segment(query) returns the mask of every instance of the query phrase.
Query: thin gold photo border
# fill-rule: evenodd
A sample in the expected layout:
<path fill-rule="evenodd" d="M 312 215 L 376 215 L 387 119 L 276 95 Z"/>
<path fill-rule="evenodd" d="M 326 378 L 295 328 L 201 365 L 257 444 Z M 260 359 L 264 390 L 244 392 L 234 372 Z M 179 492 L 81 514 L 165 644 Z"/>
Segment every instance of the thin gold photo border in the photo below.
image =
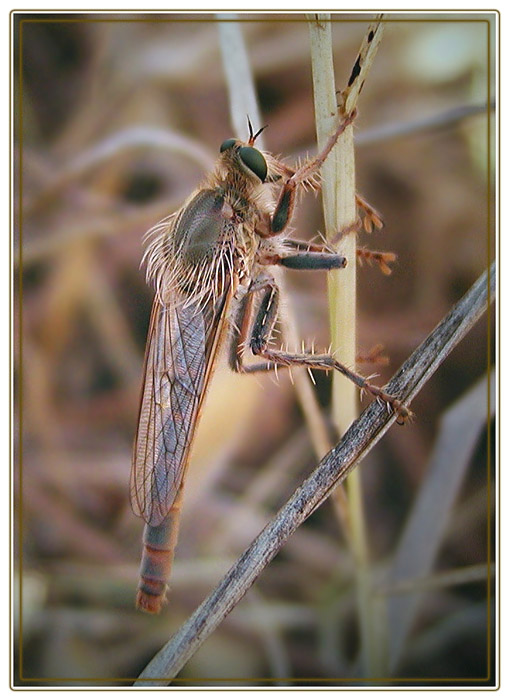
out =
<path fill-rule="evenodd" d="M 23 74 L 22 70 L 23 40 L 22 31 L 23 23 L 65 22 L 210 22 L 226 21 L 251 23 L 263 21 L 308 22 L 302 11 L 302 16 L 292 16 L 291 12 L 283 10 L 272 14 L 267 11 L 245 10 L 241 12 L 254 16 L 217 19 L 215 12 L 197 11 L 196 16 L 191 10 L 174 10 L 170 13 L 159 11 L 129 11 L 135 14 L 154 14 L 150 17 L 120 17 L 120 11 L 37 11 L 33 12 L 12 10 L 11 14 L 10 53 L 12 61 L 16 44 L 14 35 L 17 27 L 19 32 L 18 39 L 19 62 L 18 67 L 18 93 L 11 91 L 11 116 L 18 104 L 17 126 L 19 135 L 19 158 L 17 180 L 13 160 L 13 150 L 11 145 L 11 163 L 13 170 L 11 187 L 17 182 L 19 195 L 18 224 L 19 257 L 18 276 L 18 408 L 19 441 L 18 446 L 18 474 L 10 473 L 11 495 L 13 491 L 13 476 L 19 480 L 18 534 L 19 540 L 19 580 L 18 584 L 19 606 L 19 621 L 18 678 L 28 685 L 11 684 L 13 690 L 30 689 L 32 683 L 71 682 L 85 682 L 89 684 L 84 690 L 94 689 L 94 685 L 105 681 L 124 682 L 135 682 L 138 677 L 86 678 L 73 677 L 47 678 L 25 678 L 22 674 L 23 657 L 22 630 L 22 587 L 23 555 L 22 532 L 22 482 L 23 436 L 22 388 L 23 377 L 22 356 L 23 286 L 22 282 L 23 260 L 22 229 L 23 224 L 22 201 L 23 180 L 22 175 L 23 149 L 22 139 L 23 125 L 22 100 Z M 493 466 L 491 462 L 493 451 L 491 443 L 491 421 L 488 408 L 487 417 L 487 658 L 487 676 L 483 678 L 443 678 L 431 679 L 399 677 L 377 678 L 172 678 L 171 683 L 191 683 L 195 682 L 218 683 L 252 682 L 257 683 L 269 682 L 273 685 L 265 688 L 259 686 L 247 687 L 241 686 L 242 690 L 253 690 L 274 689 L 274 683 L 287 681 L 306 684 L 340 682 L 341 686 L 318 688 L 318 690 L 359 689 L 359 684 L 376 682 L 391 683 L 426 683 L 422 690 L 438 689 L 437 683 L 450 685 L 454 683 L 484 683 L 491 679 L 492 629 L 490 611 L 492 574 L 490 564 L 492 530 L 491 525 L 491 483 L 490 476 Z M 500 46 L 500 15 L 498 10 L 469 10 L 465 11 L 443 10 L 425 10 L 421 14 L 429 14 L 433 17 L 413 17 L 417 12 L 394 11 L 395 17 L 383 17 L 383 22 L 484 22 L 487 26 L 487 102 L 486 110 L 487 124 L 487 263 L 489 287 L 489 265 L 492 246 L 499 238 L 501 232 L 495 231 L 495 241 L 492 240 L 493 208 L 493 190 L 497 191 L 497 172 L 492 185 L 492 159 L 491 148 L 498 145 L 492 143 L 491 108 L 492 97 L 491 91 L 492 66 L 498 61 L 499 74 L 497 97 L 500 91 L 500 50 L 494 55 L 492 50 L 491 29 L 494 22 L 498 50 Z M 331 11 L 331 22 L 370 22 L 372 17 L 362 17 L 379 11 L 344 10 L 340 12 Z M 478 685 L 474 688 L 462 687 L 445 687 L 450 690 L 497 690 L 499 681 L 497 664 L 492 686 Z M 492 347 L 490 308 L 486 313 L 487 331 L 487 371 L 491 368 L 490 358 Z M 13 629 L 13 582 L 11 576 L 9 590 L 11 631 Z M 15 215 L 10 217 L 14 224 L 10 250 L 11 270 L 14 258 L 13 244 L 16 232 Z M 220 691 L 235 690 L 226 686 L 217 687 L 199 686 L 200 690 Z M 388 688 L 363 687 L 362 690 L 404 690 L 408 687 Z M 40 690 L 69 690 L 69 686 L 61 687 L 47 687 L 33 686 Z M 500 542 L 498 542 L 497 579 L 500 585 Z M 10 561 L 13 566 L 13 543 L 15 535 L 12 523 Z M 309 686 L 292 686 L 281 690 L 309 690 Z M 15 281 L 13 281 L 11 311 L 16 306 L 13 302 L 16 296 Z M 491 397 L 490 382 L 487 382 L 487 405 L 489 408 Z M 14 461 L 15 445 L 12 437 L 11 452 L 14 473 Z M 498 305 L 496 315 L 497 327 L 500 327 L 500 305 Z M 497 103 L 495 117 L 500 128 L 500 115 Z M 14 680 L 14 659 L 10 650 L 12 675 Z M 441 13 L 465 17 L 438 17 Z M 107 690 L 126 690 L 121 687 L 108 687 Z M 50 18 L 43 18 L 40 14 L 53 13 Z M 13 139 L 15 130 L 10 123 L 10 131 Z M 344 13 L 355 14 L 355 17 L 343 17 Z M 500 260 L 497 258 L 497 272 L 500 273 Z M 349 682 L 355 682 L 358 686 L 343 685 Z M 483 15 L 484 19 L 474 17 L 476 13 Z M 167 678 L 150 680 L 168 682 Z M 11 349 L 11 368 L 13 368 L 13 358 Z M 498 642 L 500 646 L 500 617 Z M 11 207 L 14 212 L 11 188 Z M 14 403 L 14 394 L 11 398 L 11 407 Z M 497 504 L 500 510 L 500 492 Z M 197 688 L 188 687 L 182 690 L 192 690 Z M 498 386 L 500 398 L 500 376 Z M 497 403 L 497 418 L 499 414 L 499 407 Z M 265 15 L 257 18 L 256 13 Z M 29 15 L 39 15 L 34 19 Z M 10 328 L 14 327 L 10 318 Z M 100 13 L 109 13 L 106 17 Z"/>

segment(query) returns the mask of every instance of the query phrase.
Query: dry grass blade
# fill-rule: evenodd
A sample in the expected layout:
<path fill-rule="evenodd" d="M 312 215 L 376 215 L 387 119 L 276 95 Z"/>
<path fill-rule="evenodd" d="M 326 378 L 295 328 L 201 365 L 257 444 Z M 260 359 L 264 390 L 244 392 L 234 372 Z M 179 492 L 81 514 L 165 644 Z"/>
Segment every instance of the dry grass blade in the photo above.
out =
<path fill-rule="evenodd" d="M 249 137 L 247 119 L 248 115 L 257 130 L 261 126 L 260 117 L 254 82 L 245 44 L 239 24 L 231 21 L 218 21 L 218 27 L 223 65 L 227 84 L 231 119 L 235 134 L 244 141 Z M 224 14 L 218 15 L 218 19 L 234 19 L 235 15 Z M 263 134 L 260 134 L 257 140 L 259 146 L 263 148 Z"/>
<path fill-rule="evenodd" d="M 358 98 L 363 87 L 367 75 L 370 69 L 383 35 L 384 26 L 381 21 L 381 14 L 374 23 L 370 25 L 365 35 L 362 43 L 347 86 L 341 93 L 341 98 L 340 111 L 344 114 L 350 114 L 356 107 Z"/>
<path fill-rule="evenodd" d="M 162 150 L 181 155 L 197 163 L 200 167 L 211 168 L 214 162 L 210 152 L 198 142 L 172 130 L 153 127 L 134 126 L 116 132 L 80 153 L 69 162 L 63 166 L 44 188 L 34 199 L 25 202 L 24 209 L 25 216 L 36 213 L 38 208 L 47 205 L 48 199 L 57 195 L 63 187 L 67 187 L 84 176 L 92 169 L 104 163 L 110 163 L 116 158 L 131 150 L 152 149 Z"/>
<path fill-rule="evenodd" d="M 459 492 L 473 452 L 481 434 L 486 427 L 487 416 L 493 415 L 495 408 L 495 376 L 493 372 L 489 379 L 490 387 L 488 392 L 488 380 L 484 378 L 446 412 L 442 418 L 440 430 L 424 481 L 402 537 L 389 574 L 389 585 L 426 577 L 431 573 L 433 562 L 444 537 L 454 502 Z M 390 648 L 392 669 L 396 666 L 404 650 L 408 633 L 415 618 L 422 593 L 412 595 L 391 597 L 388 602 L 388 618 L 391 631 Z M 488 395 L 491 405 L 487 406 Z"/>
<path fill-rule="evenodd" d="M 495 562 L 461 567 L 418 578 L 407 579 L 384 588 L 377 592 L 381 595 L 402 595 L 413 594 L 416 590 L 427 591 L 433 589 L 464 585 L 474 582 L 486 580 L 491 573 L 495 572 L 496 566 Z"/>
<path fill-rule="evenodd" d="M 240 25 L 235 22 L 218 22 L 221 51 L 228 89 L 231 119 L 234 130 L 239 137 L 246 136 L 248 114 L 256 129 L 261 123 L 253 75 L 249 63 L 246 49 Z M 309 376 L 304 368 L 295 368 L 292 373 L 299 402 L 306 421 L 316 454 L 320 459 L 331 447 L 327 427 L 324 420 Z M 290 347 L 299 348 L 299 335 L 296 317 L 291 300 L 286 292 L 284 278 L 280 270 L 274 270 L 274 275 L 285 302 L 285 313 L 281 319 L 283 337 Z M 256 141 L 263 148 L 264 143 L 263 132 Z M 232 20 L 236 15 L 224 15 L 220 18 Z"/>
<path fill-rule="evenodd" d="M 324 458 L 306 481 L 301 485 L 229 571 L 217 587 L 145 668 L 135 685 L 139 686 L 168 684 L 201 645 L 231 611 L 293 533 L 348 475 L 359 461 L 363 459 L 396 420 L 396 416 L 388 414 L 385 407 L 374 401 L 352 425 L 335 448 Z M 409 403 L 484 312 L 495 294 L 495 262 L 490 269 L 481 276 L 464 296 L 406 361 L 387 386 L 387 390 Z"/>
<path fill-rule="evenodd" d="M 340 361 L 350 367 L 354 367 L 357 353 L 357 270 L 356 262 L 357 240 L 355 225 L 357 214 L 354 139 L 353 126 L 349 126 L 341 135 L 331 155 L 322 168 L 322 193 L 326 236 L 329 241 L 335 241 L 342 231 L 335 250 L 349 261 L 346 269 L 328 273 L 328 288 L 332 351 Z M 346 88 L 339 95 L 340 102 L 338 110 L 334 74 L 330 15 L 317 15 L 309 18 L 317 137 L 319 148 L 323 146 L 333 129 L 338 114 L 345 116 L 354 111 L 383 34 L 383 25 L 379 20 L 369 25 L 362 42 Z M 357 567 L 358 606 L 364 663 L 367 675 L 381 675 L 380 648 L 385 646 L 373 629 L 374 614 L 371 608 L 371 590 L 369 558 L 360 473 L 356 471 L 347 483 L 348 500 L 341 488 L 334 491 L 333 500 L 351 546 Z M 336 373 L 333 378 L 333 418 L 338 434 L 342 434 L 355 419 L 359 411 L 357 389 L 347 378 Z"/>
<path fill-rule="evenodd" d="M 408 650 L 407 655 L 411 663 L 418 659 L 426 658 L 432 649 L 440 649 L 445 650 L 459 640 L 484 635 L 486 627 L 486 605 L 484 601 L 477 604 L 471 605 L 468 609 L 459 611 L 438 621 L 432 628 L 421 634 Z M 493 600 L 489 610 L 489 615 L 493 616 L 494 609 Z"/>
<path fill-rule="evenodd" d="M 488 109 L 491 111 L 495 110 L 495 104 L 492 100 L 489 106 L 483 103 L 479 104 L 469 104 L 455 107 L 438 114 L 433 114 L 414 120 L 394 122 L 368 129 L 356 135 L 355 141 L 357 146 L 369 146 L 395 139 L 403 138 L 410 135 L 429 132 L 454 126 L 470 117 L 478 115 L 486 115 Z"/>

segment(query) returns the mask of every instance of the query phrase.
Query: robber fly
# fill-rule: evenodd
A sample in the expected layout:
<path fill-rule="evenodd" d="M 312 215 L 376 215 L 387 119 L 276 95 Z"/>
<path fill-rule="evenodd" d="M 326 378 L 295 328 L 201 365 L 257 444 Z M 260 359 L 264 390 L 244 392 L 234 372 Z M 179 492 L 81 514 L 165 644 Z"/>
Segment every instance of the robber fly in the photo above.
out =
<path fill-rule="evenodd" d="M 157 614 L 163 604 L 177 540 L 186 468 L 205 393 L 228 328 L 231 336 L 230 365 L 235 372 L 257 372 L 298 365 L 313 369 L 338 370 L 404 418 L 407 410 L 402 403 L 326 354 L 292 354 L 268 347 L 277 318 L 279 291 L 269 267 L 274 265 L 303 270 L 329 270 L 345 267 L 346 259 L 324 246 L 304 244 L 286 237 L 299 189 L 317 186 L 318 171 L 343 131 L 354 120 L 354 114 L 342 120 L 323 150 L 294 171 L 273 156 L 254 147 L 257 136 L 249 123 L 250 137 L 246 143 L 233 138 L 223 141 L 215 169 L 178 211 L 154 227 L 148 234 L 150 240 L 144 256 L 148 279 L 156 288 L 147 342 L 138 429 L 134 447 L 131 480 L 131 500 L 134 512 L 145 520 L 142 562 L 136 607 Z M 246 347 L 261 360 L 255 364 L 244 364 Z"/>

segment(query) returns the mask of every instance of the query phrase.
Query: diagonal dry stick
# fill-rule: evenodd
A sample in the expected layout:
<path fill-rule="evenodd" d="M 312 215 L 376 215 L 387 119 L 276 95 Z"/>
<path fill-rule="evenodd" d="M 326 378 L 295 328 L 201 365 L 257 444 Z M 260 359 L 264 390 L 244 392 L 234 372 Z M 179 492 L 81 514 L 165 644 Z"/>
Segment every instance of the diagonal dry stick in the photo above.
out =
<path fill-rule="evenodd" d="M 216 588 L 145 668 L 135 686 L 167 685 L 235 606 L 293 533 L 347 476 L 386 432 L 396 419 L 395 415 L 389 415 L 385 407 L 373 401 L 351 426 L 340 441 L 324 458 L 317 467 L 240 557 Z M 466 294 L 406 361 L 387 385 L 387 391 L 399 397 L 408 404 L 485 311 L 495 294 L 495 262 L 490 269 L 479 278 Z"/>

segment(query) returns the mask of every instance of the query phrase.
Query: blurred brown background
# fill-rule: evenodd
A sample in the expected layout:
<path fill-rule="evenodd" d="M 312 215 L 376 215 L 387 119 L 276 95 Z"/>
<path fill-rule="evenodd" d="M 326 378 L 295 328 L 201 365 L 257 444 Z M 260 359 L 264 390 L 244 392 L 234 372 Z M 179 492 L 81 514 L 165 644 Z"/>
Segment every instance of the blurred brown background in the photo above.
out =
<path fill-rule="evenodd" d="M 221 142 L 232 135 L 215 16 L 127 15 L 18 15 L 13 38 L 17 116 L 14 155 L 18 175 L 14 206 L 20 232 L 16 238 L 16 428 L 23 455 L 15 470 L 16 563 L 22 562 L 22 606 L 15 583 L 13 591 L 20 614 L 14 653 L 22 649 L 21 684 L 114 684 L 136 676 L 152 655 L 213 588 L 225 571 L 317 462 L 289 378 L 239 377 L 220 367 L 206 404 L 190 468 L 169 604 L 158 619 L 134 611 L 142 523 L 130 511 L 127 489 L 145 342 L 152 295 L 140 266 L 143 232 L 182 203 L 213 162 Z M 384 383 L 483 271 L 493 254 L 493 215 L 488 197 L 487 103 L 494 93 L 494 22 L 487 17 L 388 15 L 384 38 L 360 100 L 357 159 L 358 190 L 383 213 L 386 227 L 359 242 L 399 256 L 390 278 L 367 266 L 359 272 L 359 350 L 383 342 L 390 361 L 377 381 Z M 217 685 L 232 677 L 251 686 L 262 681 L 244 679 L 362 677 L 355 608 L 354 566 L 332 508 L 327 503 L 299 530 L 246 597 L 185 668 L 181 676 Z M 417 420 L 405 428 L 394 427 L 362 465 L 370 555 L 378 572 L 390 561 L 413 503 L 426 478 L 444 411 L 486 374 L 488 321 L 485 316 L 426 386 L 413 405 Z M 258 90 L 267 148 L 290 159 L 315 148 L 313 100 L 307 26 L 302 16 L 243 16 L 242 27 Z M 399 678 L 476 680 L 488 674 L 487 580 L 482 577 L 469 584 L 433 588 L 424 596 L 404 653 L 393 673 Z M 493 504 L 485 422 L 472 418 L 473 440 L 438 549 L 437 571 L 482 564 L 488 560 L 488 499 Z M 320 348 L 328 346 L 326 279 L 321 273 L 287 273 L 302 336 Z M 337 87 L 345 86 L 370 17 L 336 15 L 333 30 Z M 295 219 L 296 237 L 310 238 L 323 228 L 319 197 L 305 196 Z M 467 105 L 481 105 L 480 112 L 435 128 L 435 118 Z M 315 375 L 323 412 L 329 411 L 330 377 Z M 468 419 L 461 430 L 448 436 L 452 452 L 470 431 Z M 405 133 L 405 125 L 422 123 L 420 128 Z"/>

